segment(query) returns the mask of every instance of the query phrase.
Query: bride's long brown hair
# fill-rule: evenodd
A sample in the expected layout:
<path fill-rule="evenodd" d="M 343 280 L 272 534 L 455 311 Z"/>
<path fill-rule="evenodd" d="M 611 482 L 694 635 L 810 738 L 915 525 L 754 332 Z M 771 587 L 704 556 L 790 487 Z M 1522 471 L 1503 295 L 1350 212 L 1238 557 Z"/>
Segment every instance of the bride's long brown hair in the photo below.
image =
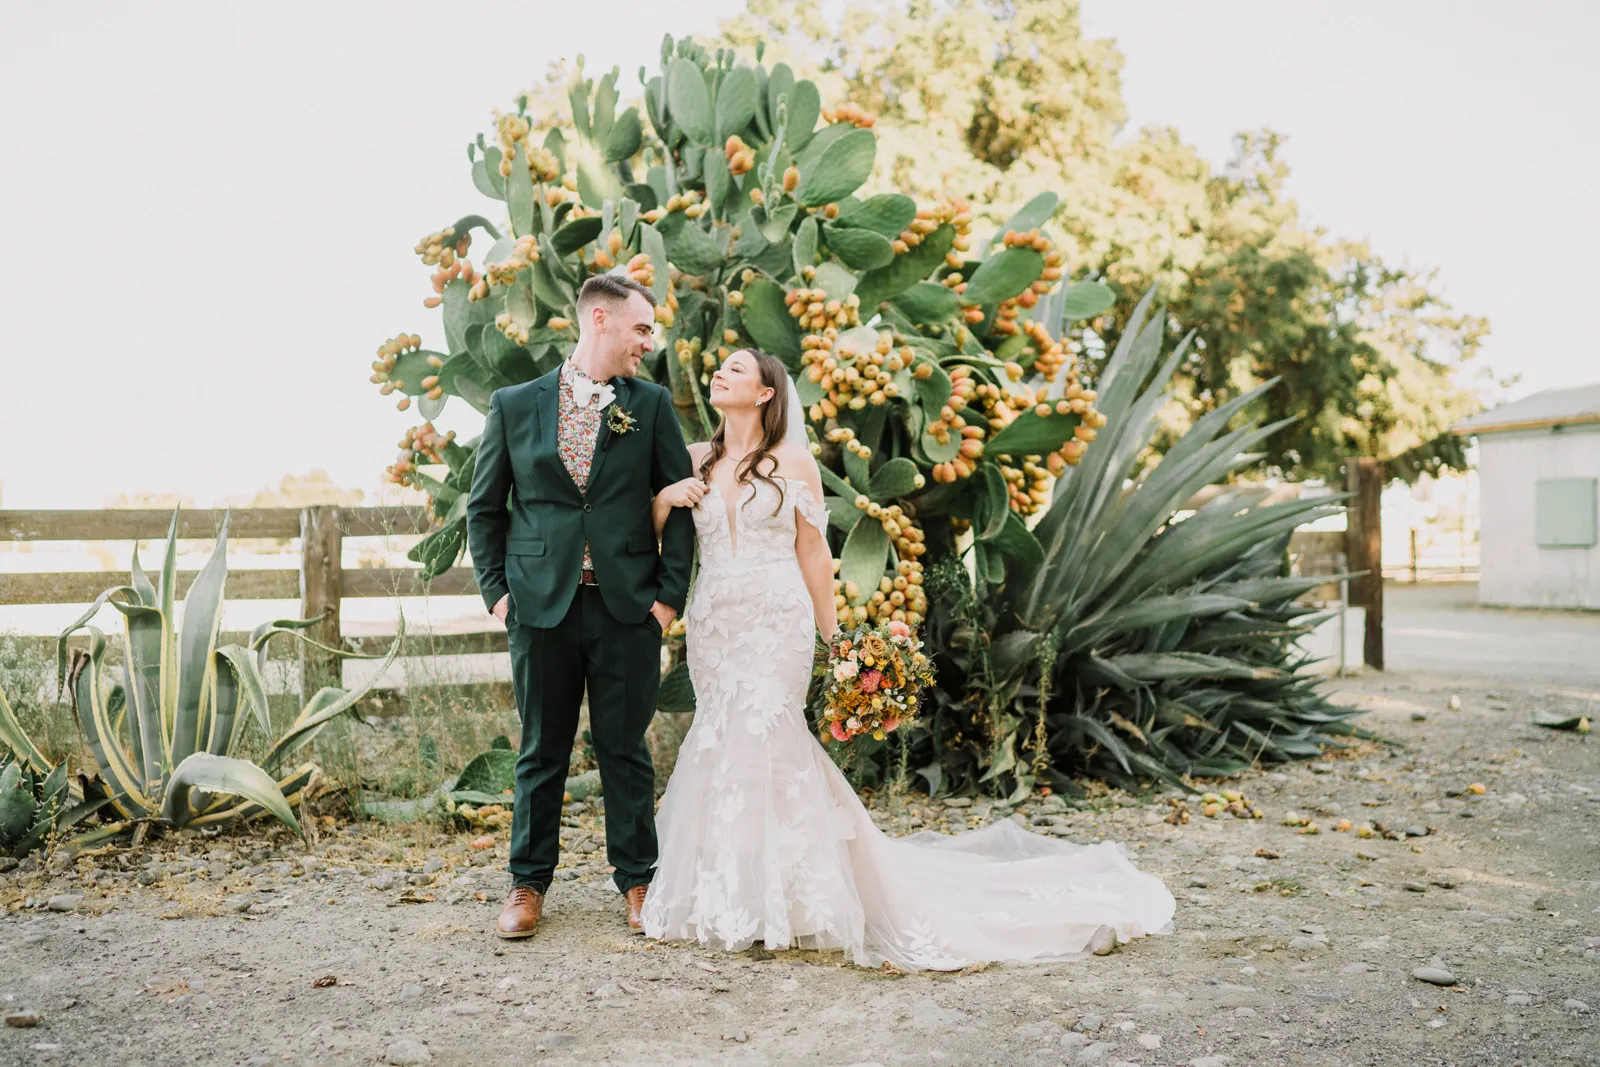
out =
<path fill-rule="evenodd" d="M 755 359 L 762 384 L 773 390 L 773 395 L 761 407 L 761 440 L 755 449 L 736 468 L 736 484 L 747 484 L 754 480 L 765 482 L 778 491 L 779 503 L 775 515 L 782 509 L 783 492 L 762 464 L 771 459 L 771 470 L 776 471 L 777 463 L 771 456 L 771 452 L 784 441 L 787 431 L 788 400 L 787 390 L 792 388 L 786 368 L 776 357 L 761 351 L 747 348 L 741 350 Z M 709 442 L 710 446 L 700 465 L 699 479 L 709 485 L 711 471 L 726 454 L 725 417 L 718 425 Z"/>

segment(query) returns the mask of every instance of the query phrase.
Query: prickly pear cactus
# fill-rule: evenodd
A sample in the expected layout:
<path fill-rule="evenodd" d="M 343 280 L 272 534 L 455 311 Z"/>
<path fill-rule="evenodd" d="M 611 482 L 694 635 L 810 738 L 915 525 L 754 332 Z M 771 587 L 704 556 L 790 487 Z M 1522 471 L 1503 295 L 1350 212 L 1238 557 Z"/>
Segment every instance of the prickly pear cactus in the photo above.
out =
<path fill-rule="evenodd" d="M 1066 284 L 1067 265 L 1046 230 L 1058 198 L 1043 192 L 988 240 L 974 239 L 972 206 L 958 200 L 923 206 L 896 192 L 865 193 L 877 155 L 874 116 L 845 101 L 826 108 L 815 86 L 780 63 L 771 69 L 668 37 L 662 45 L 660 73 L 645 78 L 644 112 L 618 105 L 617 72 L 571 85 L 572 123 L 539 136 L 525 100 L 467 150 L 476 188 L 499 203 L 500 224 L 472 214 L 419 241 L 415 251 L 434 272 L 424 305 L 441 310 L 448 351 L 425 351 L 416 334 L 400 334 L 380 347 L 371 380 L 404 411 L 414 402 L 426 422 L 406 433 L 389 477 L 428 491 L 440 529 L 412 552 L 431 577 L 454 564 L 461 554 L 474 448 L 432 425 L 452 397 L 483 412 L 494 389 L 534 378 L 558 365 L 577 341 L 574 300 L 584 278 L 598 272 L 624 273 L 653 289 L 665 340 L 643 372 L 670 388 L 687 437 L 703 440 L 715 424 L 706 393 L 711 371 L 740 346 L 759 347 L 786 362 L 799 389 L 830 498 L 841 621 L 899 618 L 915 626 L 928 612 L 922 581 L 925 557 L 970 549 L 979 581 L 1001 583 L 1010 564 L 1032 565 L 1043 555 L 1025 520 L 1048 502 L 1054 477 L 1080 459 L 1102 421 L 1062 328 L 1097 315 L 1112 303 L 1110 291 L 1095 283 Z M 491 243 L 479 270 L 468 256 L 479 240 Z"/>

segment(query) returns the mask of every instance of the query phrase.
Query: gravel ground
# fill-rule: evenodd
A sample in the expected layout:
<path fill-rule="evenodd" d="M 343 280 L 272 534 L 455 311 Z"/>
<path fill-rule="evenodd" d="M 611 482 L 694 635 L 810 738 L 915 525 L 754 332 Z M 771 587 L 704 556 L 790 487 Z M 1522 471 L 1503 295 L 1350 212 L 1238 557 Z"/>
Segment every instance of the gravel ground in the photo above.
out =
<path fill-rule="evenodd" d="M 568 859 L 537 938 L 507 946 L 489 933 L 505 886 L 502 846 L 474 852 L 470 836 L 413 828 L 323 826 L 312 849 L 278 835 L 185 837 L 0 873 L 0 1010 L 12 1024 L 0 1029 L 0 1064 L 232 1064 L 950 1064 L 1327 1065 L 1600 1064 L 1600 762 L 1594 740 L 1529 726 L 1535 707 L 1600 710 L 1600 688 L 1530 686 L 1397 672 L 1339 683 L 1344 698 L 1369 710 L 1363 721 L 1392 741 L 1215 786 L 1242 790 L 1265 818 L 1206 817 L 1192 800 L 1186 825 L 1163 821 L 1175 808 L 1166 797 L 1102 794 L 1081 807 L 1038 801 L 1014 813 L 983 802 L 959 808 L 918 798 L 877 807 L 890 832 L 1011 817 L 1074 840 L 1117 839 L 1171 887 L 1179 903 L 1175 932 L 1062 966 L 993 966 L 953 975 L 858 970 L 832 955 L 798 952 L 730 956 L 630 937 L 598 853 L 597 812 L 576 804 L 569 812 Z M 1316 822 L 1317 834 L 1284 823 L 1289 811 Z"/>

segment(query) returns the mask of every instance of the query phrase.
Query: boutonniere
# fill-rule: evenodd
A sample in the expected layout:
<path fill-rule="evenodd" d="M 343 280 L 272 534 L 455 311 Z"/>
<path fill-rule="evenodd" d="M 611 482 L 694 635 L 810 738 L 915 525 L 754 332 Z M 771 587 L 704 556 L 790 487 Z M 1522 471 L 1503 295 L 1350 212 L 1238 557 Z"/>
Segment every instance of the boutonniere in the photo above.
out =
<path fill-rule="evenodd" d="M 619 407 L 613 407 L 610 412 L 607 424 L 608 428 L 612 434 L 620 435 L 632 432 L 637 428 L 637 422 L 634 416 L 630 412 Z"/>

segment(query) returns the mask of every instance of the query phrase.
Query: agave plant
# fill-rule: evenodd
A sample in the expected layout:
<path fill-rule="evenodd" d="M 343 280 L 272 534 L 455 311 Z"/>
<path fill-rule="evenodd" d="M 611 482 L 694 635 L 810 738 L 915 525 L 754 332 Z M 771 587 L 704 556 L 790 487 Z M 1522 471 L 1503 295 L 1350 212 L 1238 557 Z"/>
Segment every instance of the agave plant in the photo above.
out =
<path fill-rule="evenodd" d="M 28 741 L 4 693 L 0 691 L 0 855 L 21 858 L 74 828 L 108 804 L 108 798 L 98 794 L 93 782 L 70 782 L 65 762 L 54 766 Z"/>
<path fill-rule="evenodd" d="M 1321 620 L 1294 601 L 1329 578 L 1288 576 L 1287 544 L 1293 528 L 1337 511 L 1338 497 L 1307 498 L 1266 507 L 1242 492 L 1225 492 L 1185 518 L 1179 511 L 1198 490 L 1255 461 L 1251 449 L 1284 424 L 1231 426 L 1269 382 L 1206 415 L 1151 468 L 1144 462 L 1171 376 L 1186 354 L 1187 338 L 1162 362 L 1165 314 L 1150 315 L 1147 294 L 1100 375 L 1100 403 L 1112 429 L 1056 484 L 1053 500 L 1034 530 L 1044 552 L 1035 563 L 1014 568 L 997 587 L 947 566 L 932 581 L 937 606 L 933 647 L 946 649 L 937 709 L 922 741 L 936 757 L 927 776 L 1002 779 L 1024 793 L 1041 779 L 1066 786 L 1066 772 L 1083 771 L 1117 781 L 1235 773 L 1257 761 L 1309 756 L 1357 731 L 1345 720 L 1354 712 L 1331 705 L 1319 693 L 1295 641 Z"/>
<path fill-rule="evenodd" d="M 107 803 L 127 825 L 149 820 L 172 827 L 220 825 L 269 813 L 300 831 L 294 810 L 319 769 L 311 762 L 291 766 L 291 758 L 337 716 L 352 710 L 372 684 L 351 691 L 326 686 L 311 697 L 286 732 L 272 742 L 258 764 L 237 756 L 251 715 L 267 738 L 272 738 L 263 668 L 271 638 L 285 634 L 309 641 L 301 632 L 319 620 L 283 620 L 256 627 L 245 645 L 219 645 L 224 602 L 227 518 L 223 520 L 212 554 L 185 596 L 181 627 L 175 625 L 177 515 L 175 511 L 156 584 L 140 568 L 136 545 L 129 584 L 105 590 L 58 641 L 58 685 L 63 679 L 99 773 Z M 88 622 L 107 603 L 123 616 L 121 679 L 108 683 L 104 677 L 107 636 Z M 13 717 L 0 715 L 1 742 L 38 768 L 46 765 Z M 68 671 L 66 639 L 82 629 L 90 634 L 89 650 L 74 650 Z M 398 635 L 382 658 L 385 668 L 397 654 L 403 638 L 403 618 Z"/>

